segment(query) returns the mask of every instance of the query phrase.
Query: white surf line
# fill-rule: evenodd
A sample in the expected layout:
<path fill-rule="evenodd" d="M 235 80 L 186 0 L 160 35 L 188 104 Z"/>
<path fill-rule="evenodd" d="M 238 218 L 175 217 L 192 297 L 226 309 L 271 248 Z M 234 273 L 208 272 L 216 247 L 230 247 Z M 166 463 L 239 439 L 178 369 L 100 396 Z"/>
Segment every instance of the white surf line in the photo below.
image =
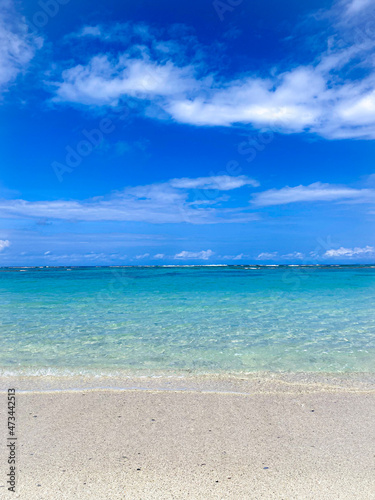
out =
<path fill-rule="evenodd" d="M 298 395 L 319 394 L 325 392 L 330 393 L 370 394 L 375 393 L 375 389 L 361 389 L 330 386 L 324 387 L 324 386 L 317 389 L 292 391 L 256 391 L 252 392 L 230 391 L 210 390 L 175 388 L 157 388 L 135 387 L 124 388 L 116 387 L 73 388 L 65 389 L 32 389 L 16 390 L 18 395 L 48 394 L 88 392 L 138 392 L 161 393 L 167 392 L 178 393 L 203 394 L 233 395 L 244 396 L 271 395 Z M 0 394 L 6 394 L 6 391 L 0 391 Z"/>

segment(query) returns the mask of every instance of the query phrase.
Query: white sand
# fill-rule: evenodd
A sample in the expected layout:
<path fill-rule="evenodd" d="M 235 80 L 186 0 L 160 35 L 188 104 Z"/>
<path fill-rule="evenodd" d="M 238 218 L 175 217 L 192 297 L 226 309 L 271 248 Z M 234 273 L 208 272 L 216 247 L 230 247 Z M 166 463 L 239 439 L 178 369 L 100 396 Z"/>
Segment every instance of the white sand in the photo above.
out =
<path fill-rule="evenodd" d="M 0 420 L 2 431 L 0 482 L 0 499 L 19 498 L 24 500 L 101 499 L 161 500 L 168 499 L 247 499 L 307 500 L 342 499 L 375 499 L 375 395 L 371 387 L 316 384 L 308 385 L 258 381 L 236 381 L 226 384 L 205 380 L 203 386 L 189 381 L 191 391 L 176 391 L 176 384 L 168 391 L 157 391 L 164 383 L 142 379 L 142 385 L 148 390 L 86 390 L 70 392 L 32 392 L 17 394 L 17 491 L 15 495 L 6 490 L 6 437 L 5 393 L 1 394 L 1 409 Z M 228 392 L 198 392 L 203 389 L 215 391 L 219 386 Z M 138 386 L 140 382 L 127 380 L 125 386 Z"/>

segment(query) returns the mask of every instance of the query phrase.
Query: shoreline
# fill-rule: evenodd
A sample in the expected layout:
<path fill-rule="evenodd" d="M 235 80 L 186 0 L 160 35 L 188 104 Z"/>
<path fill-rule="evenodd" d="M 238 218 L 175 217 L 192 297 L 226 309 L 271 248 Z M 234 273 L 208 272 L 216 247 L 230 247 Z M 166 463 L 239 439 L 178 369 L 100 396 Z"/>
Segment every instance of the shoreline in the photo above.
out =
<path fill-rule="evenodd" d="M 334 373 L 308 372 L 267 372 L 236 373 L 180 373 L 182 372 L 152 374 L 123 372 L 94 374 L 90 373 L 75 373 L 35 375 L 0 375 L 0 394 L 5 392 L 12 383 L 19 393 L 38 392 L 42 393 L 51 392 L 70 392 L 86 390 L 97 391 L 103 390 L 112 391 L 157 391 L 217 393 L 241 393 L 245 395 L 257 394 L 290 393 L 339 392 L 375 392 L 375 373 L 363 372 L 338 372 Z"/>

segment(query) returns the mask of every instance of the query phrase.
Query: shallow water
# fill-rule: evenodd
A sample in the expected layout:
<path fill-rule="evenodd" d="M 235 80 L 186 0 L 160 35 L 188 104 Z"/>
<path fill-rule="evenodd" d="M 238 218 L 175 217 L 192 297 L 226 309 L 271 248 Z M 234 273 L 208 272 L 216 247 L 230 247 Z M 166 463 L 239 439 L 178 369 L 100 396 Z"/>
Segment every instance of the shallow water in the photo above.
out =
<path fill-rule="evenodd" d="M 131 373 L 203 373 L 277 371 L 306 372 L 375 372 L 375 268 L 370 266 L 295 267 L 279 266 L 234 266 L 208 267 L 191 267 L 0 268 L 0 373 L 111 373 L 119 370 Z"/>

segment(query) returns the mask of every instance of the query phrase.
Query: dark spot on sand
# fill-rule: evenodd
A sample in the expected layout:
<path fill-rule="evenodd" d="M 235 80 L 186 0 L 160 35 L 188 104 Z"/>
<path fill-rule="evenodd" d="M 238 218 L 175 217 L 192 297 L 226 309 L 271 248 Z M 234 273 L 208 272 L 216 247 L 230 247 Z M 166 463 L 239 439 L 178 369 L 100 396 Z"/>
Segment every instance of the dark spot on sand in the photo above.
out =
<path fill-rule="evenodd" d="M 140 468 L 138 468 L 135 470 L 139 471 L 142 469 Z"/>

